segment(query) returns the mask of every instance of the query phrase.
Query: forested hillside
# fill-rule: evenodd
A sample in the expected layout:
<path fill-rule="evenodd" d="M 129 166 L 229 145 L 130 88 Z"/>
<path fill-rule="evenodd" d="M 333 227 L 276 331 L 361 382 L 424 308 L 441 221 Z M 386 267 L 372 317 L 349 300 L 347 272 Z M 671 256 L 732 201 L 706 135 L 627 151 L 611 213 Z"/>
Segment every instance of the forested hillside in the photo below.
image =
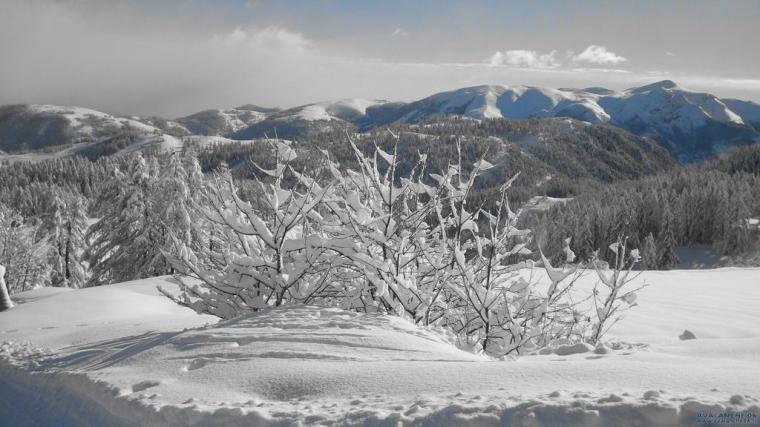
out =
<path fill-rule="evenodd" d="M 569 247 L 582 259 L 592 259 L 596 250 L 603 259 L 612 255 L 603 242 L 620 235 L 628 236 L 632 245 L 642 250 L 642 269 L 672 269 L 679 262 L 674 250 L 681 245 L 711 245 L 721 254 L 734 254 L 749 250 L 757 250 L 760 233 L 755 218 L 760 217 L 760 176 L 739 171 L 732 174 L 717 170 L 695 167 L 613 184 L 595 191 L 584 194 L 564 204 L 553 207 L 536 223 L 532 224 L 544 236 L 561 236 L 572 239 Z M 545 238 L 540 241 L 549 253 L 560 257 L 563 249 L 554 238 Z"/>
<path fill-rule="evenodd" d="M 554 260 L 562 259 L 568 247 L 584 262 L 597 257 L 608 260 L 613 256 L 607 245 L 622 236 L 628 236 L 630 245 L 641 250 L 645 268 L 669 269 L 676 265 L 675 246 L 706 243 L 727 254 L 751 250 L 757 239 L 756 222 L 750 220 L 760 217 L 760 188 L 757 147 L 747 147 L 699 167 L 677 168 L 666 152 L 652 142 L 608 126 L 593 126 L 567 119 L 508 121 L 500 119 L 480 121 L 448 120 L 416 125 L 399 125 L 365 134 L 325 133 L 308 141 L 290 143 L 295 156 L 288 164 L 289 170 L 311 173 L 324 185 L 334 179 L 326 166 L 334 164 L 343 171 L 360 169 L 359 158 L 351 147 L 352 141 L 365 156 L 377 156 L 377 148 L 396 157 L 393 175 L 398 183 L 425 168 L 420 181 L 429 186 L 459 163 L 466 175 L 481 158 L 492 166 L 480 172 L 467 194 L 467 206 L 488 211 L 498 210 L 502 183 L 517 175 L 506 193 L 515 211 L 533 196 L 551 196 L 566 202 L 524 220 L 537 232 L 529 245 L 534 250 L 540 248 Z M 249 144 L 187 145 L 182 152 L 143 155 L 139 153 L 100 158 L 94 161 L 79 157 L 32 162 L 0 163 L 0 231 L 0 263 L 6 266 L 9 287 L 13 293 L 42 283 L 66 286 L 83 286 L 142 278 L 174 271 L 163 255 L 174 247 L 173 232 L 188 236 L 193 220 L 185 215 L 185 204 L 193 204 L 202 182 L 210 179 L 214 171 L 230 169 L 241 200 L 258 203 L 263 189 L 254 180 L 266 180 L 279 161 L 266 141 Z M 295 188 L 302 184 L 296 172 L 282 175 L 283 185 Z M 386 161 L 377 163 L 381 175 L 388 172 Z"/>
<path fill-rule="evenodd" d="M 342 129 L 321 133 L 304 140 L 296 141 L 295 149 L 300 155 L 294 162 L 300 169 L 318 168 L 321 151 L 327 151 L 332 158 L 345 167 L 356 167 L 356 159 L 347 140 L 354 140 L 360 149 L 369 155 L 377 145 L 387 151 L 398 143 L 399 171 L 402 175 L 409 172 L 422 154 L 427 156 L 427 168 L 431 172 L 439 174 L 447 168 L 450 161 L 458 157 L 457 144 L 461 145 L 462 163 L 469 164 L 484 156 L 496 166 L 477 183 L 473 198 L 488 199 L 509 176 L 521 172 L 510 191 L 511 200 L 519 205 L 536 195 L 548 195 L 554 197 L 572 197 L 610 182 L 643 176 L 673 169 L 676 165 L 667 152 L 652 141 L 638 137 L 611 126 L 589 125 L 572 119 L 491 120 L 477 121 L 462 119 L 445 119 L 417 125 L 397 125 L 360 134 L 351 134 Z M 251 178 L 260 173 L 252 161 L 267 162 L 268 150 L 261 144 L 227 144 L 199 151 L 199 159 L 204 171 L 211 171 L 222 163 L 228 163 L 237 178 Z"/>

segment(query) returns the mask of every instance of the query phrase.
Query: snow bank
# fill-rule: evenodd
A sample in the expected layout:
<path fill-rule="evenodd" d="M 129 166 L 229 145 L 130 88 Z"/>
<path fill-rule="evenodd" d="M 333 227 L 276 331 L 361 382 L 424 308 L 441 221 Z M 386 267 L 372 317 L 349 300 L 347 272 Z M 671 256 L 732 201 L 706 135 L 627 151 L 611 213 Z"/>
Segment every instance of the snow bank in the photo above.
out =
<path fill-rule="evenodd" d="M 562 426 L 693 425 L 699 412 L 746 411 L 758 414 L 760 363 L 759 269 L 724 269 L 707 271 L 646 272 L 641 278 L 650 285 L 639 293 L 639 304 L 612 330 L 606 348 L 564 348 L 511 361 L 492 361 L 456 349 L 441 331 L 416 327 L 403 319 L 305 306 L 275 309 L 219 323 L 174 305 L 155 291 L 155 285 L 172 286 L 163 278 L 79 290 L 41 289 L 17 295 L 18 307 L 0 314 L 0 374 L 0 419 L 18 420 L 17 425 L 44 424 L 51 419 L 62 425 L 283 425 L 293 424 L 386 425 L 500 425 Z M 682 341 L 678 336 L 688 328 L 698 339 Z M 593 275 L 584 277 L 580 286 L 593 287 Z"/>

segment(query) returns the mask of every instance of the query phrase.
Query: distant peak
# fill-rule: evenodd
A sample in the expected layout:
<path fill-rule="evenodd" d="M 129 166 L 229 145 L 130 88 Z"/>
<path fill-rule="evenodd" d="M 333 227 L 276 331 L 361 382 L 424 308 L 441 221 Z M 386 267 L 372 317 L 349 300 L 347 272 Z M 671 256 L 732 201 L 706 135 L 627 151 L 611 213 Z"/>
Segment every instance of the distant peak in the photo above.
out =
<path fill-rule="evenodd" d="M 606 95 L 614 93 L 615 91 L 606 88 L 600 87 L 590 87 L 586 88 L 580 89 L 581 92 L 585 92 L 600 95 Z M 568 91 L 576 91 L 576 89 L 571 89 Z"/>
<path fill-rule="evenodd" d="M 238 110 L 254 111 L 264 113 L 274 113 L 282 110 L 279 108 L 274 108 L 264 107 L 253 104 L 246 104 L 234 108 Z"/>
<path fill-rule="evenodd" d="M 654 83 L 636 88 L 629 89 L 632 91 L 637 92 L 642 92 L 659 89 L 669 89 L 678 88 L 677 84 L 671 80 L 663 80 Z"/>

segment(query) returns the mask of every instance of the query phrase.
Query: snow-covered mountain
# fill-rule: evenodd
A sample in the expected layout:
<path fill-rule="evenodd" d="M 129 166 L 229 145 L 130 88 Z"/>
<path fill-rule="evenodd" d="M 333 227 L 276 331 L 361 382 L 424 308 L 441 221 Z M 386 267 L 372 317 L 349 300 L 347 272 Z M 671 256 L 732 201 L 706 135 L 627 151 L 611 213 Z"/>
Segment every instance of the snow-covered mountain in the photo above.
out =
<path fill-rule="evenodd" d="M 567 117 L 595 124 L 607 124 L 617 126 L 636 134 L 654 139 L 682 161 L 692 161 L 718 154 L 730 147 L 760 141 L 760 105 L 753 102 L 719 98 L 707 93 L 693 92 L 680 87 L 671 81 L 666 80 L 644 86 L 618 91 L 596 87 L 581 89 L 553 89 L 540 87 L 489 85 L 470 87 L 440 93 L 409 103 L 362 100 L 358 99 L 310 104 L 278 112 L 257 123 L 228 135 L 233 138 L 248 139 L 276 133 L 289 138 L 303 138 L 313 133 L 348 125 L 355 126 L 361 131 L 380 126 L 403 123 L 419 123 L 451 116 L 458 116 L 477 120 L 495 118 L 517 119 Z"/>
<path fill-rule="evenodd" d="M 119 117 L 98 111 L 80 107 L 31 104 L 29 105 L 13 105 L 0 107 L 0 149 L 9 153 L 41 150 L 52 151 L 51 147 L 68 146 L 68 151 L 79 150 L 98 144 L 106 144 L 110 141 L 118 141 L 117 145 L 124 145 L 125 138 L 141 147 L 156 146 L 167 148 L 175 147 L 179 144 L 177 136 L 188 132 L 174 122 L 156 118 L 151 119 L 162 127 L 136 117 Z"/>
<path fill-rule="evenodd" d="M 436 94 L 418 101 L 404 104 L 383 104 L 368 108 L 366 116 L 355 124 L 365 128 L 397 123 L 418 123 L 445 116 L 454 115 L 475 119 L 501 118 L 518 119 L 554 117 L 567 117 L 596 124 L 611 124 L 625 129 L 638 135 L 653 138 L 682 160 L 705 157 L 719 153 L 727 147 L 751 143 L 760 140 L 760 105 L 751 102 L 732 100 L 722 100 L 710 94 L 693 92 L 681 88 L 671 81 L 664 81 L 623 91 L 615 91 L 602 88 L 572 89 L 553 89 L 523 86 L 513 87 L 494 85 L 472 87 Z"/>
<path fill-rule="evenodd" d="M 581 89 L 488 85 L 464 88 L 440 93 L 412 102 L 392 102 L 375 100 L 353 99 L 314 103 L 282 110 L 248 104 L 234 108 L 205 110 L 173 121 L 154 117 L 123 118 L 84 108 L 43 105 L 20 105 L 0 107 L 0 149 L 10 153 L 37 150 L 51 146 L 102 141 L 127 133 L 138 133 L 180 137 L 188 134 L 226 137 L 239 140 L 248 140 L 274 135 L 290 139 L 304 139 L 323 132 L 347 129 L 363 131 L 392 124 L 414 124 L 454 116 L 477 120 L 496 118 L 519 119 L 565 117 L 591 123 L 617 126 L 637 135 L 652 138 L 682 162 L 694 161 L 720 154 L 727 149 L 760 141 L 760 106 L 754 102 L 719 98 L 710 94 L 689 91 L 668 80 L 619 91 L 596 87 Z"/>
<path fill-rule="evenodd" d="M 270 115 L 265 119 L 246 128 L 238 130 L 230 135 L 235 139 L 250 139 L 265 136 L 277 136 L 285 138 L 302 137 L 334 128 L 338 126 L 349 126 L 363 123 L 367 118 L 367 109 L 388 104 L 384 101 L 357 99 L 344 99 L 342 100 L 309 104 L 280 111 Z"/>
<path fill-rule="evenodd" d="M 260 107 L 252 104 L 248 104 L 239 107 L 228 109 L 217 109 L 205 110 L 176 120 L 193 134 L 198 135 L 221 136 L 230 134 L 255 124 L 265 119 L 270 115 L 278 112 L 280 109 Z"/>

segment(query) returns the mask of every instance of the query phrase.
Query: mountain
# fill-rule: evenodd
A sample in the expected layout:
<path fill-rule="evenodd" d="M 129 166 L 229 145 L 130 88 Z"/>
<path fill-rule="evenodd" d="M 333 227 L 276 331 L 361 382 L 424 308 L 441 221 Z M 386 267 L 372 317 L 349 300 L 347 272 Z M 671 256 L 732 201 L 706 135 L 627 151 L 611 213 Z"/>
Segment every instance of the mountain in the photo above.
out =
<path fill-rule="evenodd" d="M 247 104 L 242 106 L 230 109 L 217 109 L 205 110 L 176 120 L 193 134 L 197 135 L 220 136 L 228 135 L 255 124 L 265 119 L 270 115 L 277 113 L 280 109 L 260 107 L 252 104 Z"/>
<path fill-rule="evenodd" d="M 710 94 L 685 90 L 669 80 L 619 91 L 599 87 L 550 89 L 541 87 L 489 85 L 469 87 L 435 94 L 413 102 L 391 102 L 379 100 L 351 99 L 313 103 L 283 110 L 248 104 L 234 108 L 206 110 L 174 120 L 152 117 L 119 117 L 85 108 L 44 105 L 17 105 L 0 107 L 0 149 L 10 154 L 80 144 L 100 144 L 103 153 L 112 152 L 114 147 L 105 148 L 109 141 L 116 140 L 121 147 L 134 142 L 136 134 L 180 138 L 192 135 L 247 140 L 276 136 L 296 140 L 307 140 L 323 134 L 339 134 L 361 132 L 396 124 L 418 124 L 458 117 L 473 120 L 570 118 L 596 125 L 611 125 L 655 141 L 682 164 L 714 157 L 730 149 L 760 141 L 760 104 L 734 99 L 722 99 Z"/>
<path fill-rule="evenodd" d="M 32 104 L 28 105 L 13 105 L 0 107 L 0 149 L 9 154 L 37 151 L 54 152 L 63 155 L 86 152 L 111 154 L 130 145 L 144 149 L 153 148 L 173 148 L 182 143 L 167 129 L 173 129 L 173 133 L 181 134 L 187 132 L 173 122 L 162 120 L 155 119 L 156 126 L 134 118 L 119 117 L 98 111 L 79 107 Z"/>
<path fill-rule="evenodd" d="M 514 119 L 567 117 L 595 124 L 610 124 L 656 141 L 681 162 L 689 162 L 714 156 L 732 147 L 749 144 L 760 140 L 760 106 L 752 102 L 718 98 L 711 94 L 694 92 L 681 88 L 671 81 L 666 80 L 649 85 L 618 91 L 595 87 L 583 89 L 552 89 L 539 87 L 490 85 L 470 87 L 439 93 L 417 101 L 406 103 L 392 103 L 379 101 L 345 100 L 334 103 L 311 104 L 283 111 L 245 129 L 236 132 L 230 137 L 244 139 L 274 134 L 274 130 L 287 138 L 301 138 L 337 126 L 351 125 L 362 131 L 381 126 L 402 123 L 422 123 L 451 116 L 456 116 L 479 120 L 498 118 Z"/>
<path fill-rule="evenodd" d="M 449 115 L 457 115 L 474 119 L 505 118 L 514 119 L 556 117 L 567 117 L 596 124 L 607 123 L 627 130 L 637 135 L 654 139 L 681 161 L 687 161 L 709 157 L 724 151 L 727 147 L 748 144 L 759 140 L 760 106 L 754 103 L 734 100 L 722 100 L 710 94 L 691 92 L 681 88 L 671 81 L 664 81 L 623 91 L 614 91 L 602 88 L 572 89 L 551 89 L 534 87 L 480 86 L 436 94 L 424 99 L 406 104 L 388 104 L 369 108 L 364 121 L 359 123 L 364 127 L 382 126 L 391 123 L 418 123 Z M 729 104 L 738 110 L 733 111 Z"/>
<path fill-rule="evenodd" d="M 303 138 L 339 127 L 352 127 L 357 123 L 361 123 L 366 119 L 368 109 L 380 105 L 385 105 L 386 101 L 379 101 L 359 99 L 345 99 L 332 102 L 324 102 L 305 105 L 277 112 L 268 116 L 264 119 L 246 128 L 236 131 L 229 135 L 231 138 L 244 140 L 267 136 L 276 136 L 288 139 Z"/>
<path fill-rule="evenodd" d="M 735 113 L 740 116 L 744 123 L 751 126 L 760 132 L 760 105 L 750 101 L 745 101 L 734 99 L 723 99 L 722 102 Z"/>

